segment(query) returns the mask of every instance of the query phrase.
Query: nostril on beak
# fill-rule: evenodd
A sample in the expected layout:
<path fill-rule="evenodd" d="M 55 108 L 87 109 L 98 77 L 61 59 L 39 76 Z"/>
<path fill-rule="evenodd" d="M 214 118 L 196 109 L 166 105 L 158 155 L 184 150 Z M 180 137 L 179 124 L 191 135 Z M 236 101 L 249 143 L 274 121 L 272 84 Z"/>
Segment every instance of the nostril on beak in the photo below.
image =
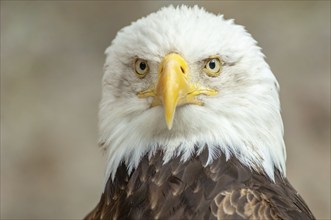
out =
<path fill-rule="evenodd" d="M 184 75 L 185 73 L 185 71 L 183 67 L 181 65 L 180 67 L 181 71 Z"/>

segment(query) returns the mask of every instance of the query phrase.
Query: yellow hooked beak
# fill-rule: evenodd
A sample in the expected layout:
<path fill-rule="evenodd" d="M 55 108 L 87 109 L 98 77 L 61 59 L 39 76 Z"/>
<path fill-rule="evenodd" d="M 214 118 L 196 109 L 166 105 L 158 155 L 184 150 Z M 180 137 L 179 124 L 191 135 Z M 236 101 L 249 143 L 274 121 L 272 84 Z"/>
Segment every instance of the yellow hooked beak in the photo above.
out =
<path fill-rule="evenodd" d="M 202 87 L 197 84 L 193 84 L 189 79 L 189 70 L 188 65 L 184 58 L 178 54 L 174 53 L 170 53 L 164 57 L 159 66 L 158 71 L 158 80 L 156 86 L 151 89 L 147 89 L 138 93 L 138 97 L 142 98 L 149 97 L 154 97 L 151 107 L 159 105 L 163 105 L 164 109 L 164 114 L 166 123 L 169 130 L 172 128 L 176 107 L 182 105 L 187 104 L 191 104 L 202 105 L 204 104 L 195 97 L 200 94 L 209 95 L 216 95 L 217 91 L 213 89 Z"/>

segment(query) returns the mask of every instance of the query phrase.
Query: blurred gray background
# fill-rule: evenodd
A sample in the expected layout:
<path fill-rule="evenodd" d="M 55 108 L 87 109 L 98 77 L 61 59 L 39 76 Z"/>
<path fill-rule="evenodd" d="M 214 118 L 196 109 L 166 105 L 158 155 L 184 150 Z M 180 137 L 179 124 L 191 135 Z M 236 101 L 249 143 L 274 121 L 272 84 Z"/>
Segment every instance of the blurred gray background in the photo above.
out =
<path fill-rule="evenodd" d="M 1 219 L 80 219 L 96 205 L 103 188 L 105 157 L 97 146 L 97 114 L 100 97 L 102 70 L 104 59 L 104 51 L 119 29 L 133 21 L 171 3 L 176 5 L 182 2 L 144 1 L 1 1 Z M 226 1 L 222 2 L 212 1 L 190 2 L 184 4 L 191 5 L 197 4 L 212 12 L 224 14 L 226 18 L 234 18 L 236 22 L 245 26 L 263 49 L 267 60 L 280 83 L 281 88 L 280 92 L 288 156 L 287 163 L 287 175 L 291 182 L 304 198 L 318 219 L 330 219 L 330 1 Z"/>

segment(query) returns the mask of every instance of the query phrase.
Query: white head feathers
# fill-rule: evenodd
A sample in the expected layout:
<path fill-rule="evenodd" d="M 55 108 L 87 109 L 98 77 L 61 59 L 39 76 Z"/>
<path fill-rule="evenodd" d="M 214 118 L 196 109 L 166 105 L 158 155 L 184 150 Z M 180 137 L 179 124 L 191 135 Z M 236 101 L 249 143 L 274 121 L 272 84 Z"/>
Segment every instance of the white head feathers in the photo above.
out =
<path fill-rule="evenodd" d="M 283 126 L 280 114 L 280 106 L 278 94 L 278 84 L 255 41 L 245 30 L 242 26 L 234 24 L 232 20 L 224 20 L 223 16 L 217 16 L 197 7 L 189 8 L 185 6 L 175 8 L 171 6 L 143 18 L 122 29 L 117 35 L 112 44 L 106 51 L 107 56 L 103 81 L 103 94 L 100 106 L 100 144 L 108 149 L 107 180 L 109 175 L 114 176 L 120 162 L 125 161 L 130 170 L 137 167 L 142 156 L 148 152 L 152 154 L 157 148 L 162 148 L 165 153 L 164 162 L 181 153 L 183 161 L 189 159 L 193 151 L 208 146 L 210 154 L 208 164 L 216 158 L 215 152 L 221 151 L 228 158 L 234 155 L 245 165 L 257 170 L 263 170 L 270 178 L 274 180 L 274 167 L 285 175 L 285 162 L 286 156 L 283 138 Z M 172 52 L 178 53 L 187 61 L 193 79 L 203 85 L 214 88 L 219 92 L 216 96 L 203 96 L 199 97 L 203 102 L 204 106 L 192 105 L 185 105 L 177 108 L 172 129 L 168 131 L 164 118 L 162 106 L 150 107 L 151 98 L 141 99 L 136 94 L 156 83 L 158 67 L 163 57 Z M 218 54 L 224 63 L 220 77 L 209 77 L 201 72 L 201 62 L 207 58 Z M 144 59 L 148 62 L 150 72 L 144 79 L 136 77 L 133 63 L 137 57 Z"/>

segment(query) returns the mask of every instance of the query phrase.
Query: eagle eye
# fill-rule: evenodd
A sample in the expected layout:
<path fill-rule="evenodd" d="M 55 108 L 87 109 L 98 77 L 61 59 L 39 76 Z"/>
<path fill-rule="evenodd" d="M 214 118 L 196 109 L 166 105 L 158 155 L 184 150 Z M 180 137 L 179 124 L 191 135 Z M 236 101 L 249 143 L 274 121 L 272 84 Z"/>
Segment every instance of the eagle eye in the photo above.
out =
<path fill-rule="evenodd" d="M 219 56 L 214 56 L 216 57 L 211 57 L 206 60 L 205 63 L 204 69 L 203 69 L 206 74 L 211 77 L 215 77 L 219 76 L 222 68 L 222 64 L 221 59 Z"/>
<path fill-rule="evenodd" d="M 142 59 L 137 58 L 135 61 L 135 69 L 136 75 L 140 78 L 144 78 L 147 74 L 149 71 L 149 67 L 147 61 Z"/>

